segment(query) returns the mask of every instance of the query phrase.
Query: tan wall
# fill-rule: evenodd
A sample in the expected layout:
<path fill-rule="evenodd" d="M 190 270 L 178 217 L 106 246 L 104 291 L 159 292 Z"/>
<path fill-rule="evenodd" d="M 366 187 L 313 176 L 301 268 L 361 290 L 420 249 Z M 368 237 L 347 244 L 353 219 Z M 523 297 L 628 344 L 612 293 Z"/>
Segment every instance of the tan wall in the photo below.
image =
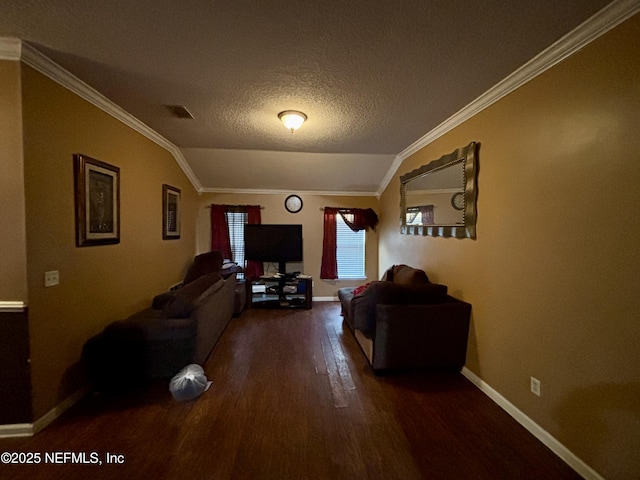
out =
<path fill-rule="evenodd" d="M 363 284 L 364 280 L 344 280 L 330 281 L 319 279 L 322 251 L 323 223 L 323 213 L 320 209 L 326 206 L 339 207 L 372 208 L 377 212 L 377 199 L 373 197 L 345 196 L 300 195 L 303 201 L 303 209 L 295 214 L 288 213 L 283 205 L 287 194 L 202 194 L 198 213 L 198 250 L 202 252 L 210 250 L 210 210 L 206 207 L 213 203 L 239 205 L 260 205 L 264 207 L 261 213 L 262 223 L 269 224 L 303 224 L 303 252 L 304 260 L 300 270 L 314 278 L 313 297 L 337 297 L 338 288 Z M 377 247 L 378 241 L 377 232 L 367 231 L 365 240 L 366 252 L 366 268 L 367 280 L 374 280 L 377 276 Z"/>
<path fill-rule="evenodd" d="M 0 61 L 0 216 L 3 226 L 0 230 L 0 301 L 27 301 L 25 225 L 25 212 L 23 170 L 22 127 L 20 71 L 20 62 Z"/>
<path fill-rule="evenodd" d="M 393 263 L 406 262 L 425 269 L 436 281 L 449 285 L 450 293 L 474 305 L 466 366 L 607 479 L 638 478 L 640 467 L 640 260 L 640 217 L 635 213 L 640 201 L 640 148 L 638 144 L 640 117 L 640 16 L 635 17 L 407 159 L 381 198 L 380 270 Z M 398 233 L 399 176 L 472 141 L 480 142 L 477 241 L 403 236 Z M 542 397 L 535 397 L 529 390 L 530 375 L 542 381 Z"/>
<path fill-rule="evenodd" d="M 182 171 L 169 153 L 133 130 L 32 69 L 24 66 L 22 70 L 27 231 L 28 277 L 34 417 L 38 418 L 76 390 L 83 380 L 78 368 L 83 343 L 109 323 L 150 305 L 152 297 L 180 280 L 195 252 L 195 223 L 197 194 Z M 75 243 L 73 153 L 81 153 L 119 167 L 121 178 L 121 242 L 116 245 L 76 248 Z M 164 182 L 182 190 L 182 236 L 180 240 L 162 241 L 162 186 Z M 60 270 L 60 286 L 47 288 L 43 284 L 44 271 Z"/>

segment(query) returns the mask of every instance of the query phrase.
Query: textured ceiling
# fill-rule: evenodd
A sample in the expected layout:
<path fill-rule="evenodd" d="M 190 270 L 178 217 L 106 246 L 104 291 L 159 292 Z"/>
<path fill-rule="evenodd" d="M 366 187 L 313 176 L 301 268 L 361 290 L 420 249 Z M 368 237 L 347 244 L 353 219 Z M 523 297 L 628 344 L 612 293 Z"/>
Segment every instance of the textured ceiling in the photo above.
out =
<path fill-rule="evenodd" d="M 360 0 L 188 1 L 152 0 L 88 2 L 84 0 L 0 0 L 0 36 L 16 37 L 26 41 L 180 148 L 204 189 L 216 189 L 375 192 L 391 166 L 395 156 L 606 5 L 609 0 L 481 0 L 414 0 L 382 1 Z M 308 114 L 308 121 L 293 135 L 276 118 L 279 111 L 295 108 Z M 191 120 L 173 118 L 165 105 L 185 105 L 195 118 Z"/>

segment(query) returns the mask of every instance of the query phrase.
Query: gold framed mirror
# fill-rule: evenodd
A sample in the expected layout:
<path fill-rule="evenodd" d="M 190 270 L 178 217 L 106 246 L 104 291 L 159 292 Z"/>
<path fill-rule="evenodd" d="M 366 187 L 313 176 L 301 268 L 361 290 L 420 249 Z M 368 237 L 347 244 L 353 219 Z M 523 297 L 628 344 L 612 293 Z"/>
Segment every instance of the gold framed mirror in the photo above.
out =
<path fill-rule="evenodd" d="M 472 142 L 468 145 L 418 168 L 400 177 L 401 211 L 401 234 L 450 237 L 476 239 L 477 160 L 477 142 Z"/>

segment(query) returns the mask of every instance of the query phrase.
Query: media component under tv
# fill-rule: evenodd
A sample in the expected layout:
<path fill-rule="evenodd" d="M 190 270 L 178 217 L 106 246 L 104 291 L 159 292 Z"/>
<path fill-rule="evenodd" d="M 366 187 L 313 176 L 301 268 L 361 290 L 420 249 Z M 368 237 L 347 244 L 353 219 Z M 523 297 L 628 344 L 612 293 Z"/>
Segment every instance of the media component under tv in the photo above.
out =
<path fill-rule="evenodd" d="M 279 266 L 278 271 L 282 274 L 286 274 L 286 262 L 299 262 L 303 260 L 303 248 L 302 225 L 296 224 L 245 224 L 244 232 L 245 252 L 245 259 L 264 262 L 277 262 Z"/>

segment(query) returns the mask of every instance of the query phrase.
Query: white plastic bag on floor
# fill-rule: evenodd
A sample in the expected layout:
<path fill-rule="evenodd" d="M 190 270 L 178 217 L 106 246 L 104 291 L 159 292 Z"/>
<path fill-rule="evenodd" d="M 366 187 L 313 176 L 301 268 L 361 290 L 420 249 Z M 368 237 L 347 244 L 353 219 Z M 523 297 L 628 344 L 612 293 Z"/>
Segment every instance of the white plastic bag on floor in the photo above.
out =
<path fill-rule="evenodd" d="M 185 367 L 172 378 L 169 385 L 169 389 L 174 399 L 178 401 L 187 401 L 196 399 L 209 388 L 212 382 L 208 381 L 203 369 L 200 365 L 195 364 L 191 364 Z"/>

